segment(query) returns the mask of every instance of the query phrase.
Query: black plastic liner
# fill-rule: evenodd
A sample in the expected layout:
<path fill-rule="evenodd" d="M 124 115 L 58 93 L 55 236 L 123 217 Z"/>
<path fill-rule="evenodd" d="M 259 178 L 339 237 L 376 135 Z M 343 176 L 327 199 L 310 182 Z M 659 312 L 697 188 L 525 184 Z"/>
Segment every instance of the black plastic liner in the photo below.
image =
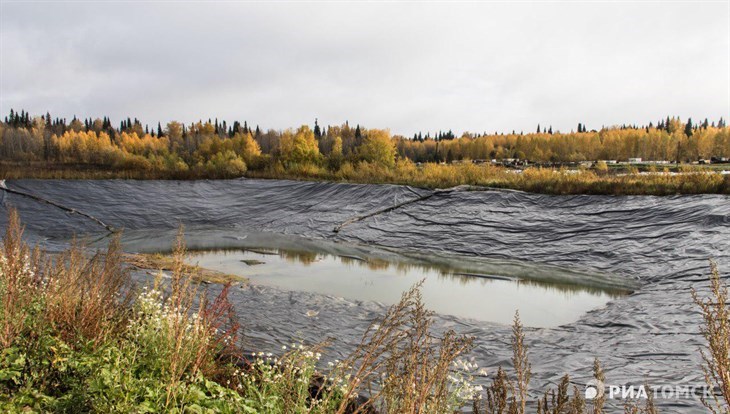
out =
<path fill-rule="evenodd" d="M 343 226 L 338 233 L 332 230 L 348 220 L 428 195 L 431 191 L 404 186 L 343 184 L 244 179 L 219 181 L 81 181 L 19 180 L 6 182 L 7 187 L 34 194 L 98 218 L 114 228 L 124 228 L 131 246 L 142 247 L 143 241 L 160 237 L 168 242 L 181 222 L 185 225 L 188 239 L 206 248 L 236 246 L 236 235 L 254 232 L 288 235 L 426 254 L 529 263 L 533 267 L 569 269 L 579 274 L 599 274 L 605 283 L 639 286 L 634 294 L 609 302 L 608 306 L 585 314 L 577 323 L 553 329 L 527 329 L 527 340 L 533 371 L 532 387 L 537 391 L 557 382 L 565 372 L 579 385 L 590 379 L 593 358 L 600 358 L 609 384 L 694 385 L 703 383 L 699 350 L 703 343 L 699 330 L 701 319 L 691 299 L 690 286 L 706 292 L 710 258 L 716 260 L 724 276 L 730 268 L 730 197 L 718 195 L 656 197 L 650 196 L 551 196 L 509 191 L 449 191 Z M 256 286 L 236 289 L 233 296 L 251 346 L 277 348 L 298 339 L 313 342 L 335 335 L 332 355 L 344 355 L 356 344 L 369 321 L 384 312 L 382 304 L 353 302 L 341 298 Z M 19 209 L 29 239 L 61 248 L 75 234 L 105 240 L 107 230 L 88 218 L 15 194 L 1 193 L 0 228 L 5 226 L 7 205 Z M 438 329 L 450 328 L 478 337 L 474 360 L 494 374 L 498 365 L 510 366 L 509 327 L 439 315 Z M 656 400 L 664 412 L 704 412 L 698 400 Z M 316 319 L 305 316 L 310 308 L 320 311 Z"/>

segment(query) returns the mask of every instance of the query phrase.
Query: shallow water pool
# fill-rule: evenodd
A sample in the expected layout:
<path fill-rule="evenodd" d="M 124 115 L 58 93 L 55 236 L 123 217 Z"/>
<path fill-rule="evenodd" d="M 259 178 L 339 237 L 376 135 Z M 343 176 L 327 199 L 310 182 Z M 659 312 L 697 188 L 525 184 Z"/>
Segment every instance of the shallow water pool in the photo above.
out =
<path fill-rule="evenodd" d="M 320 252 L 259 248 L 198 251 L 188 255 L 188 262 L 206 268 L 246 277 L 256 284 L 270 285 L 294 291 L 306 291 L 357 300 L 382 302 L 389 305 L 397 302 L 404 291 L 423 279 L 422 295 L 427 308 L 439 313 L 509 325 L 517 310 L 526 327 L 552 327 L 574 322 L 585 312 L 604 306 L 608 301 L 627 293 L 616 290 L 604 290 L 573 285 L 531 281 L 491 274 L 463 271 L 459 269 L 425 263 L 418 264 L 386 261 L 382 259 L 340 256 Z M 316 308 L 307 312 L 313 317 L 319 312 Z"/>

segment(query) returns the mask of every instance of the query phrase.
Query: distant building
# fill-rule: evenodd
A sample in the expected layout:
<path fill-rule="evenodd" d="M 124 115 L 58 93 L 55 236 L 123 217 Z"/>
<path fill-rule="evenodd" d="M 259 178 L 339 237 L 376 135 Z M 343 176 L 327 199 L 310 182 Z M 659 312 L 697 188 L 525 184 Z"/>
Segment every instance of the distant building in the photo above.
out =
<path fill-rule="evenodd" d="M 629 158 L 628 161 L 628 163 L 633 164 L 637 164 L 642 162 L 642 158 Z"/>

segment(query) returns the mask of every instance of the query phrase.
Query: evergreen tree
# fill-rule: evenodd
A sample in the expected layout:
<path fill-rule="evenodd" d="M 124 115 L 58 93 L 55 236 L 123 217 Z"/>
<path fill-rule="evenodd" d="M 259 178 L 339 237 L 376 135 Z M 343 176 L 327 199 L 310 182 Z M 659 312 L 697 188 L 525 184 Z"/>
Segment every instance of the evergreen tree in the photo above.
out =
<path fill-rule="evenodd" d="M 361 130 L 359 124 L 357 124 L 355 132 L 355 137 L 358 141 L 359 140 L 363 137 L 362 136 Z"/>
<path fill-rule="evenodd" d="M 691 137 L 693 134 L 693 129 L 691 117 L 690 119 L 689 117 L 685 126 L 685 134 L 687 137 Z"/>
<path fill-rule="evenodd" d="M 320 139 L 322 136 L 321 130 L 319 125 L 318 124 L 318 120 L 319 119 L 315 118 L 314 129 L 313 128 L 314 135 L 316 139 Z"/>
<path fill-rule="evenodd" d="M 157 132 L 157 136 L 161 138 L 164 137 L 164 134 L 161 127 L 161 123 L 159 122 L 158 121 Z"/>
<path fill-rule="evenodd" d="M 538 134 L 542 132 L 541 131 L 540 125 L 538 122 L 537 128 L 537 132 Z"/>

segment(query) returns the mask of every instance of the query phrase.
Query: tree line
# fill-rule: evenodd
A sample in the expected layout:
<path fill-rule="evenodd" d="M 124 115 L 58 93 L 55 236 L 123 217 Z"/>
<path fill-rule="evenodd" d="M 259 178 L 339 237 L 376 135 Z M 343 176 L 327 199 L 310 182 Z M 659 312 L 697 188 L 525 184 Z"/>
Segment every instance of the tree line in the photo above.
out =
<path fill-rule="evenodd" d="M 0 160 L 19 162 L 42 162 L 61 165 L 87 165 L 102 168 L 154 171 L 164 171 L 182 176 L 218 177 L 239 176 L 249 170 L 290 170 L 316 168 L 334 171 L 366 164 L 386 169 L 394 167 L 397 162 L 423 163 L 515 158 L 535 162 L 569 162 L 636 158 L 677 162 L 688 162 L 703 158 L 730 157 L 730 133 L 725 120 L 696 122 L 670 117 L 644 126 L 622 125 L 589 130 L 584 123 L 579 123 L 576 131 L 564 133 L 539 125 L 535 133 L 463 133 L 459 138 L 451 131 L 424 134 L 420 132 L 411 137 L 394 136 L 386 129 L 369 129 L 359 125 L 353 127 L 349 124 L 321 126 L 317 120 L 310 126 L 305 125 L 295 129 L 263 131 L 259 126 L 251 127 L 248 122 L 200 121 L 186 125 L 176 121 L 150 128 L 137 119 L 127 118 L 114 125 L 109 117 L 67 120 L 49 115 L 31 116 L 25 111 L 11 111 L 0 125 Z"/>

